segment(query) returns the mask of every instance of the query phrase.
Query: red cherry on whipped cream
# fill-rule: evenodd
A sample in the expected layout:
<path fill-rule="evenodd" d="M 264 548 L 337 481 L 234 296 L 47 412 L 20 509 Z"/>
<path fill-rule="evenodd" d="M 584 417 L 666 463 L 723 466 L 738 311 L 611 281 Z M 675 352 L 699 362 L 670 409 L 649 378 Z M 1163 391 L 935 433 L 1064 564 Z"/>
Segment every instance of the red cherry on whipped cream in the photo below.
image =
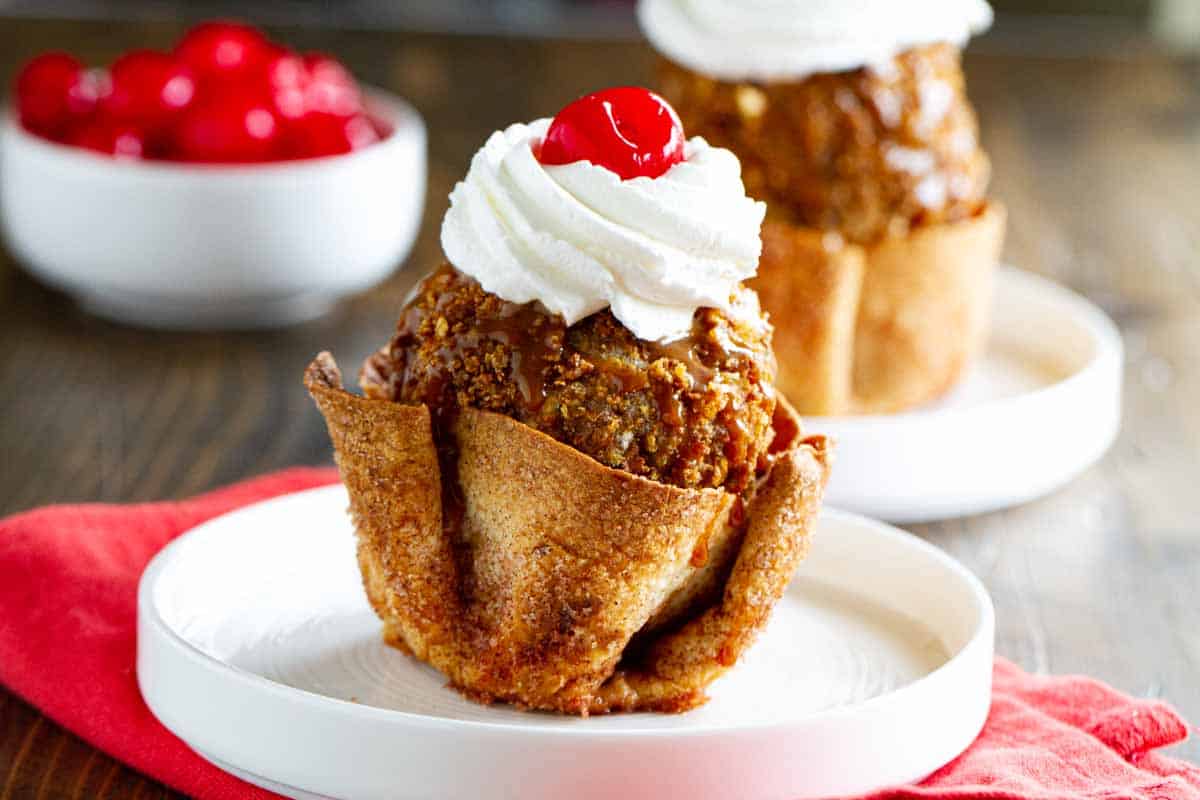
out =
<path fill-rule="evenodd" d="M 554 119 L 541 145 L 539 161 L 547 166 L 586 161 L 607 168 L 625 180 L 637 177 L 657 178 L 684 159 L 684 135 L 682 125 L 673 108 L 659 95 L 641 87 L 618 87 L 604 90 L 582 97 L 563 108 Z"/>

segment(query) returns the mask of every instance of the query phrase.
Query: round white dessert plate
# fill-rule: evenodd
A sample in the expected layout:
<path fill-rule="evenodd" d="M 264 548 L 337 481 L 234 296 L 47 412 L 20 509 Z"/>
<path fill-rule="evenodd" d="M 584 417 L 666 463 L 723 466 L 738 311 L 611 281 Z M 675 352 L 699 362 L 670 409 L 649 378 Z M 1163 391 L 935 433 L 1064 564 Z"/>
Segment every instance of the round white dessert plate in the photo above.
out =
<path fill-rule="evenodd" d="M 448 687 L 439 673 L 381 642 L 380 625 L 363 596 L 344 490 L 339 485 L 271 500 L 210 521 L 176 540 L 154 559 L 141 580 L 138 604 L 138 678 L 143 696 L 156 717 L 203 757 L 253 783 L 295 798 L 476 800 L 483 797 L 527 800 L 620 798 L 793 800 L 857 794 L 926 777 L 964 750 L 980 731 L 989 706 L 995 617 L 987 591 L 970 572 L 934 547 L 897 529 L 847 513 L 825 511 L 810 555 L 757 643 L 735 669 L 712 686 L 709 704 L 680 715 L 638 713 L 581 719 L 475 704 Z"/>
<path fill-rule="evenodd" d="M 825 500 L 831 505 L 895 523 L 924 522 L 998 510 L 1033 500 L 1060 488 L 1104 455 L 1120 428 L 1123 351 L 1119 330 L 1104 312 L 1088 300 L 1049 280 L 1010 267 L 999 271 L 987 353 L 952 393 L 932 406 L 901 414 L 851 417 L 808 417 L 805 428 L 836 439 L 836 460 Z"/>

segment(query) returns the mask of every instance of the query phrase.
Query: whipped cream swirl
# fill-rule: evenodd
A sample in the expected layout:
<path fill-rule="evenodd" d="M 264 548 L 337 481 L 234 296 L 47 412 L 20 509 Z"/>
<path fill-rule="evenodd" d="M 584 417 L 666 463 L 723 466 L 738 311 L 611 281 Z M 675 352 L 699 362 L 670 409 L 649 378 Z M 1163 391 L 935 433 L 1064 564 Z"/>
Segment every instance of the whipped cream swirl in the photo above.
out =
<path fill-rule="evenodd" d="M 992 24 L 992 10 L 986 0 L 639 0 L 638 14 L 643 33 L 660 52 L 678 64 L 705 75 L 729 81 L 786 79 L 797 80 L 816 73 L 843 71 L 880 63 L 909 48 L 943 41 L 963 47 L 972 34 L 984 31 Z"/>
<path fill-rule="evenodd" d="M 548 311 L 562 315 L 568 326 L 606 307 L 640 339 L 668 343 L 690 334 L 694 312 L 701 307 L 717 307 L 739 316 L 743 306 L 732 299 L 740 282 L 755 275 L 761 250 L 760 228 L 766 205 L 746 197 L 737 157 L 696 137 L 685 143 L 685 159 L 657 178 L 622 179 L 609 169 L 584 161 L 561 165 L 542 165 L 534 155 L 551 123 L 545 119 L 495 132 L 474 157 L 466 178 L 455 186 L 442 227 L 441 242 L 447 258 L 458 269 L 476 279 L 485 290 L 513 303 L 540 302 Z"/>

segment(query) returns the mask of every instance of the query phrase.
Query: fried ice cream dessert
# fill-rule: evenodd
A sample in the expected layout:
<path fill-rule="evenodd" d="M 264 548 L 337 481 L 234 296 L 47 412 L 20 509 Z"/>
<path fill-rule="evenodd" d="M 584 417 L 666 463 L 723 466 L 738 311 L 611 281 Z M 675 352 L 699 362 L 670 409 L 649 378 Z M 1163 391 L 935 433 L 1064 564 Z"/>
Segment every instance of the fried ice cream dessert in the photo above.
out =
<path fill-rule="evenodd" d="M 691 131 L 740 156 L 748 194 L 768 203 L 763 256 L 754 285 L 775 325 L 780 387 L 804 414 L 891 413 L 931 401 L 952 387 L 983 347 L 995 265 L 1003 237 L 1004 211 L 986 198 L 991 165 L 978 140 L 978 123 L 967 94 L 960 50 L 971 34 L 987 27 L 992 13 L 984 0 L 873 0 L 863 3 L 773 2 L 718 0 L 640 0 L 639 13 L 644 32 L 659 51 L 658 85 Z"/>
<path fill-rule="evenodd" d="M 744 281 L 755 272 L 764 207 L 744 195 L 737 159 L 698 138 L 686 141 L 672 109 L 646 89 L 622 88 L 583 97 L 551 119 L 511 127 L 491 137 L 453 193 L 441 233 L 446 260 L 417 285 L 402 309 L 394 336 L 360 369 L 361 396 L 345 392 L 336 362 L 324 352 L 308 367 L 304 382 L 325 418 L 351 506 L 365 591 L 382 622 L 386 641 L 445 673 L 450 685 L 479 702 L 576 715 L 639 710 L 682 712 L 707 701 L 706 687 L 734 665 L 764 625 L 806 552 L 827 477 L 831 453 L 823 437 L 806 437 L 788 403 L 775 393 L 771 327 Z"/>

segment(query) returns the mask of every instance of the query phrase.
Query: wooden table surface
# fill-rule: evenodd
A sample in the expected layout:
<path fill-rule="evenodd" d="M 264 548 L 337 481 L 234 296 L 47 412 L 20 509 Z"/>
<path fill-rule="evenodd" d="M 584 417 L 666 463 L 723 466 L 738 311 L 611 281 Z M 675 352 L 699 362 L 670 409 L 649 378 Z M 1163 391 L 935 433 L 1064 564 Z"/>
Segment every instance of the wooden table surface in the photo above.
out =
<path fill-rule="evenodd" d="M 1121 325 L 1128 350 L 1123 434 L 1103 462 L 1051 497 L 1010 511 L 913 528 L 972 567 L 989 586 L 998 610 L 998 651 L 1032 670 L 1090 673 L 1134 694 L 1165 698 L 1200 722 L 1200 413 L 1200 71 L 1196 64 L 1143 48 L 1125 51 L 1120 60 L 1045 60 L 989 53 L 968 58 L 969 80 L 995 166 L 995 194 L 1010 207 L 1009 262 L 1061 281 L 1101 303 Z M 79 313 L 65 297 L 37 285 L 0 254 L 0 515 L 52 502 L 170 499 L 287 465 L 330 463 L 323 423 L 300 385 L 300 371 L 317 350 L 330 348 L 344 364 L 355 364 L 387 337 L 406 287 L 440 256 L 436 236 L 447 193 L 486 134 L 512 121 L 548 115 L 572 97 L 601 85 L 644 81 L 651 58 L 638 44 L 560 43 L 373 33 L 278 32 L 294 45 L 336 51 L 366 81 L 394 89 L 416 102 L 431 126 L 429 200 L 420 240 L 409 264 L 382 288 L 349 302 L 328 319 L 278 333 L 207 335 L 151 333 L 118 327 Z M 178 796 L 100 754 L 0 688 L 0 798 L 150 798 Z M 0 76 L 6 83 L 20 61 L 45 48 L 68 48 L 99 64 L 132 45 L 165 46 L 179 31 L 168 25 L 0 21 Z M 1191 742 L 1175 754 L 1196 759 L 1200 746 Z"/>

